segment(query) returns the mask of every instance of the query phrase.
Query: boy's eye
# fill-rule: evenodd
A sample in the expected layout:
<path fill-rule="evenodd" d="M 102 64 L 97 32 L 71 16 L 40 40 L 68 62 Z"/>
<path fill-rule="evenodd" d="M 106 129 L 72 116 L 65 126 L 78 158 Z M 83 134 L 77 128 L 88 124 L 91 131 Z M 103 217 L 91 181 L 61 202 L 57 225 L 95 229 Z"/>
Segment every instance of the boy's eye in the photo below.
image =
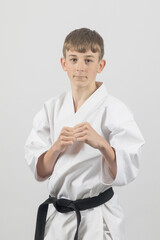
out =
<path fill-rule="evenodd" d="M 91 62 L 91 60 L 90 59 L 86 59 L 86 61 Z"/>
<path fill-rule="evenodd" d="M 71 58 L 71 62 L 73 60 L 77 60 L 73 58 L 72 60 Z"/>

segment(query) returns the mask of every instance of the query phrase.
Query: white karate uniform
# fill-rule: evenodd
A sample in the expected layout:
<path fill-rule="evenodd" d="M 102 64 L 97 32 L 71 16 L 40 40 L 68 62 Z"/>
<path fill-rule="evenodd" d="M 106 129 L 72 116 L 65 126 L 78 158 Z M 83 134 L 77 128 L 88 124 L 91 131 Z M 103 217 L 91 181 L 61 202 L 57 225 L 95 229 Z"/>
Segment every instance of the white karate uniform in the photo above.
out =
<path fill-rule="evenodd" d="M 145 142 L 143 137 L 134 119 L 133 114 L 123 102 L 117 98 L 109 94 L 103 82 L 98 82 L 99 87 L 83 104 L 75 114 L 72 91 L 64 92 L 46 101 L 41 111 L 37 113 L 33 121 L 33 127 L 29 135 L 25 145 L 25 158 L 35 177 L 39 181 L 46 180 L 38 176 L 36 168 L 38 157 L 52 146 L 57 139 L 63 127 L 73 127 L 77 124 L 84 122 L 88 122 L 95 130 L 100 135 L 107 140 L 110 145 L 115 149 L 117 165 L 117 174 L 115 179 L 112 178 L 106 163 L 102 156 L 101 152 L 85 143 L 80 142 L 76 142 L 71 146 L 68 147 L 64 153 L 60 155 L 55 165 L 53 173 L 48 179 L 48 189 L 50 195 L 59 198 L 65 198 L 73 200 L 86 198 L 96 196 L 112 186 L 122 186 L 127 184 L 135 179 L 138 173 L 142 147 Z M 78 240 L 107 240 L 111 239 L 116 240 L 125 240 L 124 221 L 124 215 L 118 199 L 116 192 L 109 201 L 104 204 L 94 208 L 81 211 L 81 222 L 79 228 Z M 60 213 L 53 207 L 46 221 L 45 236 L 45 240 L 73 240 L 76 231 L 77 223 L 76 212 Z"/>

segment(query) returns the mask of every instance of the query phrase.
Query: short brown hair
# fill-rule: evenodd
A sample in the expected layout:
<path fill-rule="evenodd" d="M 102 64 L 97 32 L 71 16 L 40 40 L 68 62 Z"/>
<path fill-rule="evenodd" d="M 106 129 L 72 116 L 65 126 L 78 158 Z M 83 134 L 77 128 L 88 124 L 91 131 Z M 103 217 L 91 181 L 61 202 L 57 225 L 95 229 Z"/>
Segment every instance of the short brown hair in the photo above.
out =
<path fill-rule="evenodd" d="M 66 57 L 66 51 L 70 50 L 72 51 L 74 50 L 79 52 L 84 53 L 89 50 L 91 50 L 93 53 L 98 52 L 99 52 L 99 61 L 103 58 L 104 54 L 104 44 L 103 39 L 95 30 L 91 30 L 87 28 L 79 28 L 81 29 L 76 29 L 68 34 L 65 39 L 63 47 L 63 55 L 65 59 Z"/>

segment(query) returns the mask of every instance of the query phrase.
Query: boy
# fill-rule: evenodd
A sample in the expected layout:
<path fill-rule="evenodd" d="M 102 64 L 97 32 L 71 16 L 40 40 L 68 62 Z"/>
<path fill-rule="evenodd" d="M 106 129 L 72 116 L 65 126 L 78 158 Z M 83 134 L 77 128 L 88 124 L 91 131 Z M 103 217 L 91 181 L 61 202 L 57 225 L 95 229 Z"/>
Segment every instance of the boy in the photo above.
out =
<path fill-rule="evenodd" d="M 75 30 L 68 34 L 65 40 L 63 48 L 63 58 L 61 58 L 61 63 L 63 70 L 67 72 L 71 85 L 71 90 L 58 95 L 45 102 L 43 107 L 33 120 L 33 127 L 25 145 L 25 158 L 35 177 L 39 182 L 48 179 L 49 198 L 39 207 L 35 237 L 35 240 L 49 240 L 53 239 L 60 240 L 72 239 L 83 240 L 87 240 L 91 239 L 98 240 L 125 240 L 124 227 L 124 216 L 116 194 L 113 191 L 112 186 L 124 186 L 136 178 L 139 168 L 140 153 L 145 141 L 135 121 L 132 113 L 122 101 L 108 94 L 107 90 L 103 82 L 96 82 L 96 74 L 101 72 L 105 66 L 106 62 L 103 58 L 104 52 L 104 46 L 102 37 L 95 31 L 85 28 Z M 47 208 L 50 203 L 54 205 L 50 214 L 46 221 Z"/>

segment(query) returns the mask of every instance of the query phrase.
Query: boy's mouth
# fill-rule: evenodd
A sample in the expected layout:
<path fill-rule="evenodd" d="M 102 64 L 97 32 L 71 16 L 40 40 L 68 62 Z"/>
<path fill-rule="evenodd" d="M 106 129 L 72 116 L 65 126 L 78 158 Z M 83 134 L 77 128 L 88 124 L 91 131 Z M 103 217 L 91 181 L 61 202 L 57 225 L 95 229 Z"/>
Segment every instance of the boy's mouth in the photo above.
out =
<path fill-rule="evenodd" d="M 84 76 L 74 76 L 80 78 L 86 77 Z"/>

